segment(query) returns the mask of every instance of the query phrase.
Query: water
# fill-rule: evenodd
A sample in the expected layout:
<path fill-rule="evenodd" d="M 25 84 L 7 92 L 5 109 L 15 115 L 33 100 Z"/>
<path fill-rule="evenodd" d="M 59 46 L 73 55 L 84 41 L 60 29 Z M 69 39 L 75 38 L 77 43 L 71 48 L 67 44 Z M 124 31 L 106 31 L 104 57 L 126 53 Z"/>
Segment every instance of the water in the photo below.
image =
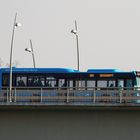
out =
<path fill-rule="evenodd" d="M 10 140 L 8 139 L 16 140 L 27 140 L 25 139 L 34 140 L 139 140 L 140 136 L 139 127 L 140 129 L 140 112 L 130 111 L 93 111 L 53 111 L 30 111 L 32 110 L 20 111 L 17 110 L 13 111 L 6 111 L 2 110 L 4 111 L 0 111 L 0 140 Z"/>

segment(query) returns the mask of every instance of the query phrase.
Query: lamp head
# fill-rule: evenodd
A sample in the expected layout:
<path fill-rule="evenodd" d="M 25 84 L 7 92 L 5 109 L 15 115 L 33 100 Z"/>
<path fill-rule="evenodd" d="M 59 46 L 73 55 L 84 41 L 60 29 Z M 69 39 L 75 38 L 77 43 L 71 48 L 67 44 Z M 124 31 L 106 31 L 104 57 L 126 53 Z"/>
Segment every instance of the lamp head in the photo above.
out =
<path fill-rule="evenodd" d="M 15 27 L 19 27 L 23 25 L 20 23 L 15 23 Z"/>
<path fill-rule="evenodd" d="M 76 35 L 77 35 L 77 30 L 73 30 L 75 29 L 71 30 L 71 34 L 72 33 Z"/>
<path fill-rule="evenodd" d="M 29 48 L 25 48 L 25 51 L 30 52 L 31 52 L 33 51 Z"/>

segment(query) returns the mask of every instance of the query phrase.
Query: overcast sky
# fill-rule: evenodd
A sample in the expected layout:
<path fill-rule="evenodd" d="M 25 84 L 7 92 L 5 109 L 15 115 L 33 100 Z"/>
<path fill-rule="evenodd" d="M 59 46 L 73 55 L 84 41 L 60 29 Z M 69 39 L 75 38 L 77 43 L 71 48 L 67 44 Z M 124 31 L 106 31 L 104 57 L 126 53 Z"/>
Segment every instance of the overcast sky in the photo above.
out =
<path fill-rule="evenodd" d="M 90 68 L 115 68 L 125 70 L 140 70 L 140 0 L 0 0 L 0 15 L 1 19 L 0 26 L 0 47 L 1 45 L 0 58 L 2 59 L 4 68 L 8 62 L 9 63 L 10 48 L 14 18 L 16 12 L 18 13 L 17 20 L 23 26 L 16 28 L 15 33 L 13 55 L 13 62 L 18 61 L 19 63 L 18 67 L 33 67 L 32 59 L 32 55 L 24 51 L 25 48 L 30 47 L 30 43 L 29 40 L 31 39 L 33 44 L 36 62 L 36 67 L 56 67 L 77 68 L 76 49 L 76 40 L 74 35 L 69 32 L 74 28 L 74 20 L 77 20 L 78 28 L 79 39 L 80 55 L 80 70 L 84 71 Z"/>

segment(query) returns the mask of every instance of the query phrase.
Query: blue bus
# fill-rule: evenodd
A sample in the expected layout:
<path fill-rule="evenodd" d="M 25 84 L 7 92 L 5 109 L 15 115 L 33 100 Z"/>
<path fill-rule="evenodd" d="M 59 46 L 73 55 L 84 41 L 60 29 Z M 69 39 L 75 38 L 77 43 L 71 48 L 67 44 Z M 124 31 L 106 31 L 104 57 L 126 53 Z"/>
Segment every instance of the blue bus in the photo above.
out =
<path fill-rule="evenodd" d="M 34 87 L 61 87 L 78 87 L 76 86 L 88 88 L 89 87 L 103 87 L 101 88 L 110 87 L 139 87 L 140 85 L 140 72 L 133 71 L 129 72 L 126 72 L 115 69 L 90 69 L 85 72 L 81 72 L 76 70 L 63 68 L 13 68 L 12 73 L 12 86 L 18 88 L 27 87 L 25 88 Z M 0 71 L 0 89 L 4 88 L 8 88 L 9 86 L 10 69 L 8 68 L 1 68 Z"/>

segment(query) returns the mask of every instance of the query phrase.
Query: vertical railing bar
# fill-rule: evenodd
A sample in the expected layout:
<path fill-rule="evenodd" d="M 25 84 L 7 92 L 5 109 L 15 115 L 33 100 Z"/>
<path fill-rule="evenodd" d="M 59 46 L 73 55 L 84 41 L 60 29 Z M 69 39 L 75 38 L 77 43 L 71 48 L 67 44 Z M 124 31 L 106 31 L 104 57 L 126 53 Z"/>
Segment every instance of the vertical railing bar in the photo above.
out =
<path fill-rule="evenodd" d="M 61 90 L 59 86 L 58 85 L 58 90 L 57 88 L 58 93 L 57 98 L 55 97 L 58 104 L 61 103 Z"/>
<path fill-rule="evenodd" d="M 43 92 L 42 94 L 42 87 L 40 92 L 41 94 L 41 104 L 42 102 L 42 96 Z"/>
<path fill-rule="evenodd" d="M 69 103 L 69 94 L 70 90 L 67 86 L 67 103 Z"/>
<path fill-rule="evenodd" d="M 122 103 L 122 89 L 117 90 L 119 91 L 120 99 L 120 103 Z"/>
<path fill-rule="evenodd" d="M 94 87 L 93 92 L 94 96 L 94 100 L 93 100 L 95 105 L 96 101 L 96 89 Z"/>
<path fill-rule="evenodd" d="M 125 100 L 126 104 L 129 100 L 129 89 L 130 88 L 126 87 Z"/>
<path fill-rule="evenodd" d="M 109 94 L 108 89 L 107 87 L 106 94 L 105 93 L 106 97 L 105 102 L 108 103 L 108 98 L 109 100 L 108 96 Z"/>
<path fill-rule="evenodd" d="M 115 88 L 114 87 L 109 91 L 111 91 L 110 94 L 110 103 L 112 103 L 114 96 Z"/>
<path fill-rule="evenodd" d="M 8 101 L 8 96 L 9 90 L 8 89 L 10 88 L 7 88 L 7 103 Z"/>
<path fill-rule="evenodd" d="M 73 98 L 72 96 L 73 105 L 75 103 L 75 99 L 74 96 L 75 98 L 75 93 L 77 90 L 76 86 L 72 92 L 72 94 Z"/>
<path fill-rule="evenodd" d="M 14 102 L 16 102 L 16 89 L 15 87 L 14 94 Z"/>

